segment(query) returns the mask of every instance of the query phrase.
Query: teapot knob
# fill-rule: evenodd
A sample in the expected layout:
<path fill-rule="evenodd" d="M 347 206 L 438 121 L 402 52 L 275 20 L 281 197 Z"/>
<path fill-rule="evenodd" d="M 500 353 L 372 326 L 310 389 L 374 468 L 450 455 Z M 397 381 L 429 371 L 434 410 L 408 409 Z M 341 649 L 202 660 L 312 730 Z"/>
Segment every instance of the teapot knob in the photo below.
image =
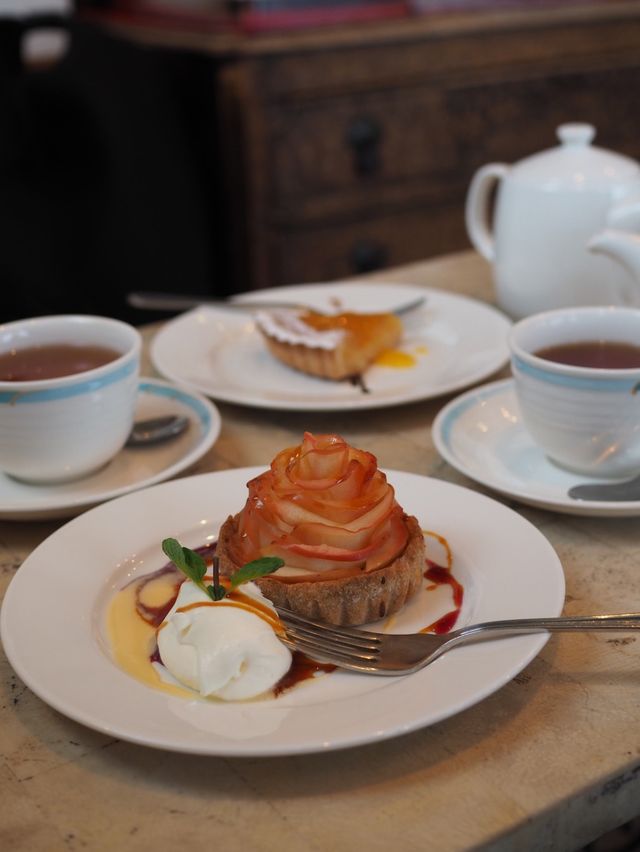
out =
<path fill-rule="evenodd" d="M 558 127 L 556 131 L 558 138 L 563 145 L 580 146 L 585 146 L 590 144 L 595 137 L 596 131 L 594 126 L 586 123 L 566 123 Z"/>

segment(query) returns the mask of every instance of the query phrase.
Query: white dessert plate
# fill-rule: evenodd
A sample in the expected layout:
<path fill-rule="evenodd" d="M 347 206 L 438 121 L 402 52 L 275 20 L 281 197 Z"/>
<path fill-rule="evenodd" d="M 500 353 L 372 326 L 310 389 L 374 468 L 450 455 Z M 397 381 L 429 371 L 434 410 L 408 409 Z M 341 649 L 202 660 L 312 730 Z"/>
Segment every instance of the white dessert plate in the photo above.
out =
<path fill-rule="evenodd" d="M 114 592 L 135 576 L 155 571 L 166 562 L 159 545 L 165 536 L 175 536 L 192 548 L 213 538 L 226 516 L 245 503 L 247 482 L 264 468 L 245 468 L 180 479 L 117 499 L 87 512 L 58 529 L 25 561 L 9 586 L 0 616 L 0 632 L 5 651 L 17 674 L 34 693 L 61 713 L 103 733 L 145 745 L 189 753 L 236 756 L 260 756 L 327 751 L 393 737 L 442 720 L 480 701 L 514 677 L 535 657 L 547 640 L 547 635 L 519 636 L 455 649 L 415 675 L 390 678 L 335 671 L 301 683 L 277 697 L 230 703 L 181 698 L 158 691 L 135 680 L 112 661 L 104 616 Z M 558 556 L 538 530 L 516 513 L 488 497 L 451 484 L 403 472 L 387 472 L 401 505 L 450 541 L 454 557 L 453 573 L 466 589 L 459 624 L 498 618 L 558 615 L 564 603 L 564 578 Z M 387 627 L 396 632 L 412 632 L 426 626 L 452 609 L 449 586 L 425 587 Z"/>
<path fill-rule="evenodd" d="M 593 477 L 587 477 L 572 473 L 553 464 L 534 442 L 523 425 L 512 378 L 483 385 L 457 397 L 440 410 L 433 423 L 432 436 L 438 452 L 453 467 L 478 483 L 529 505 L 562 513 L 588 516 L 615 517 L 636 516 L 640 514 L 640 501 L 597 501 L 575 500 L 568 496 L 568 489 L 574 485 L 593 481 Z"/>
<path fill-rule="evenodd" d="M 140 420 L 173 414 L 189 416 L 190 425 L 181 436 L 166 442 L 145 447 L 125 448 L 101 469 L 90 475 L 68 483 L 53 485 L 26 484 L 0 473 L 0 520 L 37 520 L 70 517 L 94 505 L 124 494 L 168 479 L 187 469 L 205 454 L 215 442 L 220 432 L 221 420 L 218 410 L 207 398 L 178 388 L 166 382 L 142 377 L 140 383 L 135 419 Z"/>
<path fill-rule="evenodd" d="M 424 305 L 402 317 L 406 335 L 398 349 L 414 358 L 414 364 L 409 367 L 386 367 L 374 365 L 365 372 L 364 381 L 367 392 L 349 381 L 334 382 L 307 375 L 287 367 L 270 354 L 251 314 L 204 306 L 171 320 L 156 335 L 151 346 L 151 358 L 158 372 L 170 379 L 219 400 L 264 408 L 288 410 L 341 410 L 378 408 L 434 397 L 461 389 L 482 380 L 504 366 L 508 359 L 506 338 L 511 322 L 496 310 L 472 299 L 435 290 L 397 284 L 343 283 L 311 284 L 270 289 L 242 295 L 242 301 L 270 298 L 301 302 L 322 310 L 350 310 L 366 312 L 384 312 L 422 296 L 427 297 Z"/>

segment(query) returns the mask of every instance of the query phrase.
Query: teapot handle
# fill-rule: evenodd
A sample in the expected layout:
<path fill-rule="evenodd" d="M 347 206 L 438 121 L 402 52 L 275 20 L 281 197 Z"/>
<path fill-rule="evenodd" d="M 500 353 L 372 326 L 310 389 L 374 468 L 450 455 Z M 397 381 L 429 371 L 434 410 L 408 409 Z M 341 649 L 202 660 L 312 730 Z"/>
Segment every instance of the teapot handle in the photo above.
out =
<path fill-rule="evenodd" d="M 493 163 L 481 167 L 473 176 L 467 195 L 465 210 L 465 219 L 468 236 L 476 250 L 486 259 L 491 262 L 495 260 L 495 244 L 489 218 L 489 203 L 492 191 L 498 182 L 505 177 L 509 170 L 509 166 L 499 163 Z"/>

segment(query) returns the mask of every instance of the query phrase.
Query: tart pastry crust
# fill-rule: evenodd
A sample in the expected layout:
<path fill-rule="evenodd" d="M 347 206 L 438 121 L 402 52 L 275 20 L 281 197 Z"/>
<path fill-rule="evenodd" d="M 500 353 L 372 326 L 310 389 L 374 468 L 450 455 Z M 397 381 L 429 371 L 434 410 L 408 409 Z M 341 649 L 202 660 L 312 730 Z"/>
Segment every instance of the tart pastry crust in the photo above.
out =
<path fill-rule="evenodd" d="M 398 611 L 420 587 L 425 565 L 425 548 L 423 532 L 415 516 L 404 515 L 409 535 L 405 549 L 397 558 L 387 565 L 369 572 L 362 572 L 337 579 L 288 582 L 286 576 L 279 580 L 276 574 L 255 580 L 263 594 L 277 606 L 285 607 L 304 617 L 316 619 L 342 626 L 363 624 L 377 620 Z M 232 561 L 233 542 L 238 533 L 238 515 L 228 517 L 220 531 L 217 549 L 221 573 L 228 575 L 240 568 Z"/>

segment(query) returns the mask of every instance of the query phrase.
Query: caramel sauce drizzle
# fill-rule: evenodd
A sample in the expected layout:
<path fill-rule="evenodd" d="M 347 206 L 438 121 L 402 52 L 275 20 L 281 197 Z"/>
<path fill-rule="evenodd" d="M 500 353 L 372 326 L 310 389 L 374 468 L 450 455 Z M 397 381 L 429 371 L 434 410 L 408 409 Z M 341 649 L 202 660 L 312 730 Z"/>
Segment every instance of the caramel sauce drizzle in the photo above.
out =
<path fill-rule="evenodd" d="M 198 601 L 178 608 L 176 612 L 181 613 L 185 613 L 198 608 L 218 606 L 234 607 L 242 609 L 256 615 L 264 621 L 277 633 L 284 635 L 284 630 L 279 618 L 272 613 L 268 608 L 257 601 L 241 593 L 230 592 L 224 599 L 217 601 Z M 165 620 L 160 626 L 161 630 L 167 623 Z"/>
<path fill-rule="evenodd" d="M 451 570 L 453 559 L 453 555 L 447 539 L 443 536 L 433 531 L 427 530 L 423 531 L 424 535 L 431 537 L 438 541 L 444 549 L 446 554 L 447 561 L 446 570 Z"/>
<path fill-rule="evenodd" d="M 137 613 L 144 621 L 160 630 L 166 625 L 165 618 L 175 603 L 184 577 L 172 564 L 169 563 L 154 573 L 133 581 L 137 586 L 135 596 Z M 452 589 L 454 608 L 434 622 L 423 628 L 418 632 L 440 634 L 448 632 L 454 627 L 461 609 L 464 595 L 464 588 L 455 578 L 451 571 L 453 560 L 452 551 L 446 538 L 432 531 L 424 531 L 424 535 L 432 537 L 440 543 L 446 554 L 446 565 L 441 565 L 427 558 L 423 576 L 435 587 L 448 584 Z M 253 613 L 264 620 L 279 635 L 285 635 L 284 627 L 277 616 L 264 604 L 236 589 L 231 589 L 221 601 L 198 601 L 179 608 L 177 612 L 186 612 L 200 607 L 213 606 L 236 606 Z M 298 651 L 293 651 L 291 668 L 273 688 L 275 697 L 299 683 L 320 673 L 334 671 L 336 666 L 315 661 Z M 168 597 L 157 605 L 146 604 L 141 600 L 144 588 L 158 578 L 165 577 L 175 572 L 175 582 Z M 216 542 L 196 549 L 209 562 L 215 553 Z M 151 662 L 161 662 L 156 645 L 149 658 Z M 341 573 L 357 573 L 363 569 L 350 569 L 337 569 Z M 219 582 L 228 588 L 228 578 L 220 577 Z M 296 578 L 277 578 L 286 582 L 304 580 Z M 210 584 L 213 580 L 213 576 L 208 575 L 203 579 Z"/>
<path fill-rule="evenodd" d="M 421 629 L 419 633 L 427 633 L 444 634 L 453 629 L 459 616 L 463 601 L 464 593 L 464 588 L 460 582 L 456 580 L 451 571 L 453 560 L 452 551 L 446 538 L 432 531 L 424 531 L 425 535 L 432 537 L 438 541 L 444 549 L 446 554 L 446 566 L 442 566 L 427 558 L 426 563 L 427 567 L 423 576 L 435 586 L 448 585 L 452 588 L 454 608 L 429 625 Z"/>

